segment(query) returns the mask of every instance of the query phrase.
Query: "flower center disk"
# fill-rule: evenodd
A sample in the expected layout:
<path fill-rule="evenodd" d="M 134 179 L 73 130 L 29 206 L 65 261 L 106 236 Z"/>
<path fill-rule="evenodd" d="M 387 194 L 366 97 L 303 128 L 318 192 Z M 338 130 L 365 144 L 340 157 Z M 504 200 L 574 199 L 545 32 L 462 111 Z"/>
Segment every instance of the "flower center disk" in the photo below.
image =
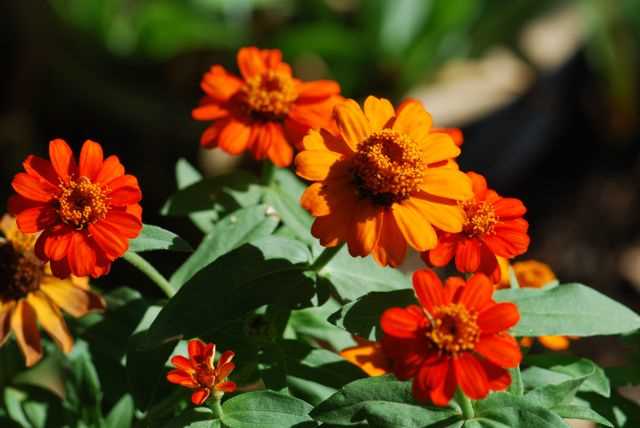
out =
<path fill-rule="evenodd" d="M 23 254 L 17 251 L 10 242 L 6 241 L 0 245 L 0 302 L 5 301 L 14 301 L 25 297 L 31 292 L 38 290 L 40 286 L 40 281 L 43 271 L 43 264 L 29 254 Z"/>
<path fill-rule="evenodd" d="M 473 350 L 479 338 L 480 331 L 477 322 L 477 314 L 469 312 L 465 306 L 460 304 L 452 304 L 447 306 L 438 308 L 432 318 L 432 322 L 426 333 L 427 337 L 441 350 L 455 355 L 461 352 Z"/>
<path fill-rule="evenodd" d="M 422 150 L 411 138 L 390 129 L 383 129 L 372 134 L 364 141 L 359 144 L 357 152 L 353 159 L 353 175 L 361 197 L 369 198 L 375 204 L 387 206 L 406 199 L 419 188 L 423 180 L 425 166 L 422 157 Z"/>
<path fill-rule="evenodd" d="M 58 198 L 58 213 L 63 222 L 78 229 L 82 229 L 91 224 L 104 218 L 108 212 L 109 208 L 109 199 L 106 194 L 104 189 L 98 184 L 93 183 L 86 177 L 82 176 L 77 180 L 71 180 L 67 183 L 61 183 L 60 188 L 61 192 Z"/>
<path fill-rule="evenodd" d="M 492 233 L 495 225 L 498 222 L 498 218 L 492 205 L 487 202 L 478 203 L 474 201 L 466 201 L 460 203 L 465 215 L 465 222 L 463 226 L 464 233 L 471 237 L 481 235 Z"/>
<path fill-rule="evenodd" d="M 269 70 L 262 74 L 253 77 L 247 80 L 241 91 L 241 96 L 252 117 L 259 120 L 281 120 L 286 116 L 298 95 L 292 78 L 286 74 L 272 70 Z"/>

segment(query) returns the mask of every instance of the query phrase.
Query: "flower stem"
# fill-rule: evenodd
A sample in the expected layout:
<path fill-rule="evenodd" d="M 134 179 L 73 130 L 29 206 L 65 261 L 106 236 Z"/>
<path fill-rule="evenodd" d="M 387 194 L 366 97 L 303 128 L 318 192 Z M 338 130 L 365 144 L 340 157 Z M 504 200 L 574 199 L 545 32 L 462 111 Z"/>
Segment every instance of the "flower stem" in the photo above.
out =
<path fill-rule="evenodd" d="M 461 407 L 462 413 L 464 419 L 472 419 L 475 415 L 471 400 L 459 389 L 456 392 L 456 400 Z"/>
<path fill-rule="evenodd" d="M 333 247 L 329 247 L 325 248 L 321 254 L 316 258 L 311 267 L 311 270 L 318 272 L 322 270 L 336 255 L 340 251 L 344 245 L 344 242 Z"/>
<path fill-rule="evenodd" d="M 170 298 L 175 295 L 176 291 L 166 278 L 160 273 L 146 260 L 134 252 L 128 251 L 123 256 L 124 259 L 143 273 L 150 279 Z"/>
<path fill-rule="evenodd" d="M 223 394 L 216 391 L 213 396 L 212 399 L 209 400 L 210 406 L 214 414 L 218 419 L 222 419 L 224 412 L 221 405 L 221 401 Z"/>

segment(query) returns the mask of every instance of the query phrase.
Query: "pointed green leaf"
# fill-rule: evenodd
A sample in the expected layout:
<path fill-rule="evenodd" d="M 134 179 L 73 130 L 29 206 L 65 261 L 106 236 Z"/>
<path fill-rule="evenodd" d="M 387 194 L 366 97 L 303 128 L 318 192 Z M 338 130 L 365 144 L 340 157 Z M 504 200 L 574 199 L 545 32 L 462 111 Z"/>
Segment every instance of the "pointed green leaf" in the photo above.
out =
<path fill-rule="evenodd" d="M 129 251 L 134 252 L 140 252 L 158 250 L 163 250 L 183 252 L 189 252 L 193 250 L 190 245 L 180 237 L 173 233 L 157 226 L 149 225 L 144 224 L 139 236 L 129 242 Z"/>
<path fill-rule="evenodd" d="M 293 397 L 267 390 L 250 392 L 238 395 L 224 402 L 222 423 L 230 428 L 310 428 L 318 425 L 308 416 L 312 408 L 308 403 Z"/>

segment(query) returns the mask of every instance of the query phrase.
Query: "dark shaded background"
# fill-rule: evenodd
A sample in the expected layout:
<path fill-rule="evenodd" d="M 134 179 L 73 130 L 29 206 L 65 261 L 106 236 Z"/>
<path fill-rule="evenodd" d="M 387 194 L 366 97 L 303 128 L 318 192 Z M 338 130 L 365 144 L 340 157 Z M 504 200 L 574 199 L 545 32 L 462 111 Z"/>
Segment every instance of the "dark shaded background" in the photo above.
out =
<path fill-rule="evenodd" d="M 158 211 L 175 186 L 174 165 L 179 157 L 198 163 L 198 137 L 204 126 L 190 119 L 190 110 L 198 101 L 200 76 L 214 62 L 234 69 L 234 51 L 241 46 L 280 47 L 301 77 L 333 77 L 342 84 L 344 94 L 359 99 L 371 93 L 399 100 L 411 88 L 431 81 L 441 66 L 453 58 L 478 58 L 495 45 L 507 46 L 520 56 L 516 37 L 529 20 L 564 6 L 580 7 L 585 17 L 585 43 L 557 69 L 537 72 L 533 85 L 506 106 L 466 124 L 462 168 L 483 173 L 500 193 L 521 197 L 529 208 L 532 244 L 528 257 L 548 262 L 563 281 L 582 281 L 639 310 L 640 275 L 633 276 L 634 248 L 640 247 L 640 145 L 638 129 L 638 40 L 640 1 L 634 0 L 615 2 L 581 1 L 363 1 L 227 1 L 21 0 L 0 3 L 0 46 L 4 58 L 0 73 L 0 125 L 1 201 L 7 200 L 10 180 L 28 153 L 44 154 L 50 139 L 63 137 L 76 149 L 87 137 L 102 143 L 107 153 L 118 153 L 128 170 L 139 178 L 144 194 L 145 222 L 165 226 L 196 244 L 200 234 L 186 220 L 160 217 Z M 136 283 L 144 279 L 123 262 L 117 262 L 107 282 L 130 285 L 153 295 L 156 291 Z M 590 340 L 578 344 L 578 349 L 598 356 L 601 361 L 617 361 L 617 354 L 592 347 Z M 178 265 L 175 255 L 152 255 L 165 274 Z M 249 159 L 244 166 L 255 168 Z"/>

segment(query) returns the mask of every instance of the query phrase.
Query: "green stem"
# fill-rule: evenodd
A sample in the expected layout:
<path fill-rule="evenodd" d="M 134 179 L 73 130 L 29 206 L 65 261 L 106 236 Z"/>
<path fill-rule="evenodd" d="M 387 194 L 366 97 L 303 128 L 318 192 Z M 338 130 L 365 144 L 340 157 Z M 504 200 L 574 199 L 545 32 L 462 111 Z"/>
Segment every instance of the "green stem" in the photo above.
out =
<path fill-rule="evenodd" d="M 160 273 L 146 260 L 134 252 L 129 251 L 124 254 L 123 258 L 143 273 L 150 279 L 170 298 L 175 295 L 176 291 L 166 278 Z"/>
<path fill-rule="evenodd" d="M 262 166 L 261 181 L 264 186 L 269 187 L 272 183 L 274 179 L 276 168 L 274 164 L 268 160 L 264 160 Z"/>
<path fill-rule="evenodd" d="M 463 419 L 472 419 L 475 415 L 471 400 L 459 389 L 456 392 L 456 399 L 460 406 L 462 411 Z"/>
<path fill-rule="evenodd" d="M 211 408 L 214 414 L 218 419 L 222 419 L 222 418 L 224 414 L 221 404 L 221 400 L 224 393 L 220 393 L 216 391 L 213 396 L 211 400 L 209 401 L 210 405 Z"/>
<path fill-rule="evenodd" d="M 316 258 L 311 267 L 311 270 L 318 272 L 322 270 L 336 255 L 340 251 L 344 245 L 344 242 L 340 244 L 333 247 L 329 247 L 325 248 L 321 254 Z"/>

